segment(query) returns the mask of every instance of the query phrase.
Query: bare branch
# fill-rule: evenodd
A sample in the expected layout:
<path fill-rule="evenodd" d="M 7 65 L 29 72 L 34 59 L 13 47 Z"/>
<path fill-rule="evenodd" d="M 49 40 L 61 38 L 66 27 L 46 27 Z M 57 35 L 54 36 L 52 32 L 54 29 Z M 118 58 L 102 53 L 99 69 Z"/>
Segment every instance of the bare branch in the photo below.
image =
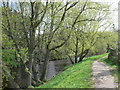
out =
<path fill-rule="evenodd" d="M 50 51 L 54 50 L 63 46 L 68 40 L 70 36 L 70 35 L 66 38 L 68 39 L 63 40 L 65 41 L 60 44 L 50 49 Z"/>
<path fill-rule="evenodd" d="M 84 11 L 87 4 L 87 0 L 86 1 L 83 7 L 77 16 L 72 25 L 72 29 L 73 28 L 77 21 L 77 20 L 79 17 L 83 12 Z"/>

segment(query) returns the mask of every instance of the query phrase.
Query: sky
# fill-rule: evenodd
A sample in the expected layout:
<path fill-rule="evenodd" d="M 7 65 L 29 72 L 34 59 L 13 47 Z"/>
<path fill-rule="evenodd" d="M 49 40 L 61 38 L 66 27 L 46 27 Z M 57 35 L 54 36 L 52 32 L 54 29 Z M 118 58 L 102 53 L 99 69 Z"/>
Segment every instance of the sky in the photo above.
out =
<path fill-rule="evenodd" d="M 111 8 L 109 9 L 111 9 L 111 13 L 110 17 L 112 18 L 113 24 L 114 24 L 116 29 L 118 28 L 118 3 L 120 0 L 92 0 L 90 1 L 97 2 L 101 2 L 111 4 Z M 18 0 L 9 0 L 13 2 L 18 1 Z M 26 0 L 19 0 L 21 1 L 28 1 Z M 43 0 L 38 0 L 41 1 L 45 1 Z M 2 1 L 6 1 L 8 0 L 4 0 Z M 60 0 L 56 0 L 54 1 L 58 1 Z M 73 0 L 73 1 L 74 1 L 75 0 Z"/>
<path fill-rule="evenodd" d="M 118 3 L 120 0 L 91 0 L 94 2 L 104 2 L 110 4 L 112 4 L 110 10 L 111 8 L 111 13 L 110 17 L 112 18 L 113 24 L 114 24 L 116 29 L 118 29 Z M 114 11 L 113 12 L 113 10 L 114 10 Z"/>

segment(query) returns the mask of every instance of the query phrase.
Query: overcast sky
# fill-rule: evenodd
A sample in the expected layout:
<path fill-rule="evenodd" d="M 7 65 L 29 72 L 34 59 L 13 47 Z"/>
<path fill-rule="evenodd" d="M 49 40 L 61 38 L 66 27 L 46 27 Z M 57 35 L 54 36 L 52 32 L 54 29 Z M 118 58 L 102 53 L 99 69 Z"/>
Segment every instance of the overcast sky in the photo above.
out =
<path fill-rule="evenodd" d="M 115 24 L 115 28 L 118 28 L 118 3 L 120 0 L 93 0 L 91 1 L 98 2 L 104 2 L 110 4 L 112 4 L 110 9 L 113 10 L 115 11 L 112 11 L 110 17 L 111 17 L 114 24 Z"/>
<path fill-rule="evenodd" d="M 118 3 L 120 0 L 92 0 L 90 1 L 97 2 L 102 2 L 110 4 L 112 4 L 110 9 L 111 9 L 112 12 L 111 13 L 110 17 L 111 17 L 114 24 L 115 24 L 115 28 L 118 28 Z M 9 0 L 14 2 L 15 1 L 19 1 L 17 0 Z M 19 0 L 22 1 L 28 1 L 26 0 Z M 39 0 L 42 1 L 47 1 L 45 0 Z M 4 0 L 2 1 L 6 1 L 8 0 Z M 56 0 L 54 1 L 58 1 L 60 0 Z M 72 0 L 74 1 L 76 0 Z M 114 10 L 114 11 L 113 12 L 113 10 Z"/>

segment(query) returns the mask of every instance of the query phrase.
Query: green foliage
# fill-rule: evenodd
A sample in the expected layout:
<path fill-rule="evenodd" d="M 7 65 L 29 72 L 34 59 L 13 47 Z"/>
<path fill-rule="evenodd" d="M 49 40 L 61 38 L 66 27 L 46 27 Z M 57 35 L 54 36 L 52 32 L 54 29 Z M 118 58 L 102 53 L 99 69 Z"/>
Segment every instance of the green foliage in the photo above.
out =
<path fill-rule="evenodd" d="M 68 57 L 65 57 L 65 53 L 64 53 L 63 48 L 58 50 L 60 50 L 60 52 L 53 51 L 51 52 L 51 59 L 53 59 L 53 60 L 60 60 L 60 59 L 63 59 Z M 61 53 L 60 53 L 61 52 Z"/>
<path fill-rule="evenodd" d="M 45 83 L 42 81 L 40 82 L 39 83 L 38 81 L 37 86 L 43 85 Z"/>
<path fill-rule="evenodd" d="M 76 65 L 71 65 L 71 66 L 61 73 L 59 74 L 47 83 L 47 84 L 37 87 L 35 88 L 91 88 L 93 83 L 92 78 L 91 80 L 92 74 L 92 65 L 93 61 L 106 55 L 108 54 L 102 54 L 104 55 L 99 55 L 91 57 L 86 58 L 85 60 L 80 63 L 74 64 Z"/>
<path fill-rule="evenodd" d="M 50 55 L 48 55 L 52 59 L 57 59 L 66 58 L 68 54 L 70 57 L 76 56 L 74 52 L 78 50 L 78 55 L 82 52 L 83 52 L 87 49 L 92 49 L 90 53 L 94 53 L 103 51 L 102 53 L 106 52 L 101 49 L 106 48 L 105 45 L 108 43 L 114 47 L 116 46 L 115 43 L 117 39 L 117 35 L 112 32 L 105 32 L 103 33 L 99 32 L 100 27 L 101 23 L 105 22 L 109 23 L 109 20 L 105 20 L 105 16 L 106 18 L 109 13 L 106 11 L 109 11 L 108 5 L 105 5 L 100 3 L 96 3 L 89 1 L 87 3 L 84 11 L 83 9 L 85 2 L 83 1 L 78 2 L 80 3 L 74 4 L 76 3 L 68 2 L 65 6 L 65 3 L 59 2 L 48 2 L 48 7 L 47 5 L 46 7 L 47 3 L 37 2 L 27 3 L 29 2 L 20 3 L 19 2 L 20 6 L 17 6 L 22 10 L 15 10 L 9 7 L 10 6 L 4 6 L 3 4 L 2 13 L 3 17 L 2 18 L 2 26 L 3 36 L 2 34 L 3 42 L 2 40 L 3 46 L 3 59 L 7 65 L 11 68 L 20 66 L 21 63 L 25 65 L 29 58 L 30 59 L 30 56 L 28 56 L 28 52 L 32 54 L 33 56 L 31 59 L 35 60 L 39 60 L 41 61 L 46 57 L 46 52 L 50 50 Z M 90 77 L 87 73 L 91 72 L 90 71 L 91 64 L 89 65 L 88 63 L 92 63 L 91 58 L 89 58 L 90 60 L 85 62 L 79 63 L 80 65 L 77 70 L 77 64 L 75 69 L 78 71 L 80 70 L 81 72 L 72 74 L 73 72 L 66 74 L 66 75 L 70 74 L 73 76 L 66 77 L 67 81 L 72 80 L 73 77 L 78 77 L 73 79 L 74 80 L 79 79 L 79 80 L 84 83 L 79 85 L 74 85 L 74 83 L 72 83 L 73 81 L 68 82 L 57 80 L 61 83 L 57 86 L 60 87 L 60 85 L 64 86 L 63 83 L 67 86 L 69 82 L 71 86 L 73 84 L 72 88 L 73 87 L 78 87 L 78 86 L 82 87 L 91 86 L 86 82 L 84 82 L 85 79 Z M 97 44 L 96 43 L 95 47 L 91 48 L 92 44 L 96 41 L 98 37 L 100 37 Z M 77 42 L 76 36 L 79 40 L 78 41 L 78 46 L 76 49 L 76 40 Z M 70 5 L 73 6 L 71 5 L 76 4 L 72 8 L 68 9 Z M 28 68 L 26 68 L 25 71 L 30 73 Z M 56 49 L 60 52 L 59 53 L 56 51 L 52 51 Z M 79 75 L 83 76 L 79 78 L 78 79 Z M 88 69 L 88 72 L 84 72 L 84 70 L 87 71 Z M 110 35 L 112 35 L 108 38 L 106 38 Z M 83 66 L 87 68 L 85 70 Z M 80 81 L 76 81 L 77 84 Z M 84 75 L 86 77 L 82 78 Z M 32 64 L 30 64 L 31 66 L 32 68 Z"/>
<path fill-rule="evenodd" d="M 109 18 L 108 13 L 109 15 L 108 9 L 109 11 L 109 6 L 104 4 L 104 5 L 100 3 L 96 3 L 89 1 L 88 1 L 86 6 L 86 10 L 79 16 L 76 22 L 77 22 L 72 30 L 72 31 L 70 29 L 68 31 L 65 28 L 62 34 L 61 32 L 60 35 L 56 35 L 59 36 L 63 35 L 62 36 L 63 38 L 65 37 L 64 34 L 63 34 L 65 30 L 67 31 L 66 33 L 72 32 L 70 38 L 69 39 L 64 46 L 59 49 L 60 52 L 64 53 L 63 55 L 65 58 L 66 54 L 73 57 L 74 55 L 75 57 L 75 51 L 77 51 L 77 54 L 80 55 L 82 51 L 85 51 L 86 49 L 90 49 L 89 55 L 102 54 L 106 52 L 106 46 L 107 42 L 111 43 L 112 41 L 117 39 L 117 38 L 114 34 L 115 39 L 106 38 L 109 36 L 105 33 L 110 33 L 105 31 L 104 31 L 102 27 L 106 27 L 105 28 L 107 27 L 106 23 L 109 24 Z M 83 2 L 81 1 L 74 7 L 69 10 L 67 14 L 68 17 L 64 20 L 67 22 L 65 22 L 68 27 L 70 27 L 74 21 L 74 20 L 78 14 L 80 10 L 80 9 L 85 2 L 83 0 Z M 77 44 L 76 37 L 78 38 L 78 47 L 76 47 L 76 42 Z M 105 14 L 108 18 L 104 21 L 104 16 L 105 16 Z M 59 44 L 60 39 L 58 38 L 56 38 L 56 39 Z M 96 44 L 94 46 L 94 43 L 98 43 Z M 56 56 L 57 58 L 56 52 L 55 54 Z M 71 16 L 68 15 L 70 14 Z M 105 40 L 104 38 L 105 36 Z M 103 48 L 104 46 L 104 50 Z M 102 25 L 103 23 L 103 26 Z"/>
<path fill-rule="evenodd" d="M 3 49 L 2 52 L 2 57 L 6 64 L 11 67 L 19 67 L 23 61 L 23 64 L 24 62 L 25 64 L 28 60 L 27 53 L 26 54 L 26 49 L 21 49 L 19 53 L 21 53 L 19 54 L 17 53 L 15 49 Z M 24 60 L 22 61 L 21 62 L 21 59 Z M 19 55 L 21 54 L 21 56 Z"/>
<path fill-rule="evenodd" d="M 2 87 L 4 88 L 8 86 L 7 81 L 8 83 L 8 77 L 10 77 L 3 72 L 2 73 L 2 78 L 3 82 Z"/>
<path fill-rule="evenodd" d="M 16 67 L 20 65 L 20 64 L 16 59 L 15 54 L 15 50 L 13 49 L 7 49 L 5 50 L 6 49 L 2 50 L 2 57 L 4 61 L 5 61 L 8 66 L 12 66 Z"/>
<path fill-rule="evenodd" d="M 100 36 L 97 41 L 95 45 L 93 45 L 95 46 L 91 48 L 91 52 L 89 53 L 101 54 L 106 52 L 107 50 L 107 44 L 111 45 L 110 46 L 110 48 L 117 48 L 118 34 L 116 31 L 110 31 L 100 32 L 99 30 L 98 35 L 100 35 Z"/>
<path fill-rule="evenodd" d="M 45 79 L 44 78 L 43 82 L 47 82 L 49 80 Z"/>
<path fill-rule="evenodd" d="M 109 65 L 110 67 L 117 68 L 117 64 L 116 63 L 112 61 L 107 58 L 106 58 L 101 61 Z"/>

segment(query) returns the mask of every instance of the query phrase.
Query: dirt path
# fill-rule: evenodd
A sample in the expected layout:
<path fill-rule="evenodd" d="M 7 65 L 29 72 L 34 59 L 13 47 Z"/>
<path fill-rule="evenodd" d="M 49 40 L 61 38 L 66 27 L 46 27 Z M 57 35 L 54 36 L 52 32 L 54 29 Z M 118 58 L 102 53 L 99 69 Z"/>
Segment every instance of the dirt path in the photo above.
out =
<path fill-rule="evenodd" d="M 114 78 L 111 74 L 110 69 L 106 64 L 102 62 L 97 62 L 103 58 L 100 59 L 99 59 L 96 61 L 94 61 L 92 69 L 93 69 L 93 79 L 95 83 L 93 87 L 96 88 L 116 88 L 116 84 L 114 82 Z M 102 57 L 104 58 L 106 57 Z"/>

